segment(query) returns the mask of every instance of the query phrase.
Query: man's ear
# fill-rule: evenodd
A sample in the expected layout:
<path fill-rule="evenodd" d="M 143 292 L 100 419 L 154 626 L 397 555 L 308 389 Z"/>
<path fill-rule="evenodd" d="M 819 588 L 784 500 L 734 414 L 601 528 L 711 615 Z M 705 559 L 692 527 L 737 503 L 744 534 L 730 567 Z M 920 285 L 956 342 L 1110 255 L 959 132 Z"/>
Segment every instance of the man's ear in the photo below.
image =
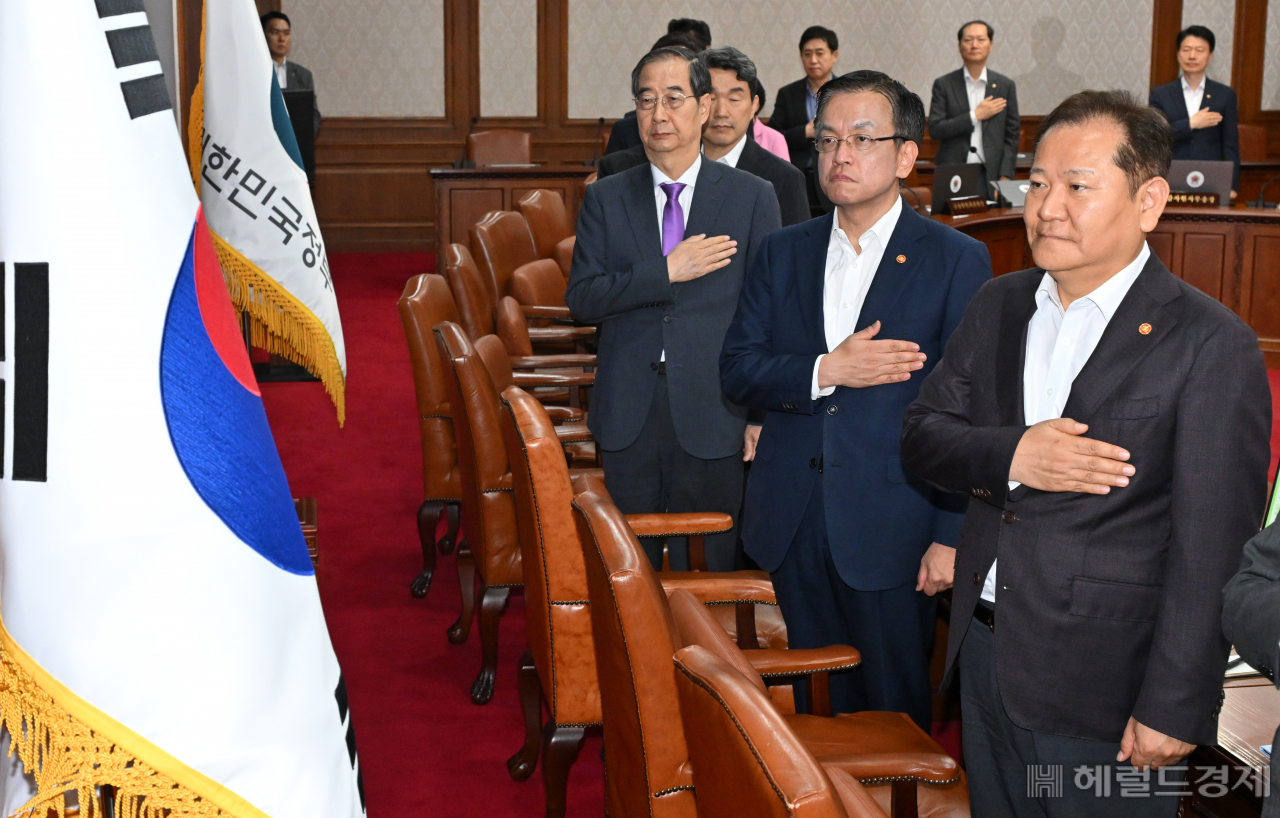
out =
<path fill-rule="evenodd" d="M 897 174 L 898 178 L 903 179 L 907 178 L 915 167 L 915 163 L 919 154 L 919 146 L 914 140 L 907 140 L 899 149 L 897 159 Z"/>
<path fill-rule="evenodd" d="M 1140 189 L 1137 196 L 1141 209 L 1140 222 L 1143 233 L 1149 233 L 1155 229 L 1167 204 L 1170 188 L 1168 181 L 1162 177 L 1155 177 L 1143 185 Z"/>

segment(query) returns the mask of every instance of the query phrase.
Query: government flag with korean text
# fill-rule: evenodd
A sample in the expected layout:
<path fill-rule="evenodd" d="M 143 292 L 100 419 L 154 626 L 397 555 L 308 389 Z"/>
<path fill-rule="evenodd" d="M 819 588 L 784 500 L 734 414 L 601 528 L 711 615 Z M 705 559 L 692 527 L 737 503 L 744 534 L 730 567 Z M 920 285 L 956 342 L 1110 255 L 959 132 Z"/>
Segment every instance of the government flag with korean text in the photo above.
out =
<path fill-rule="evenodd" d="M 161 818 L 177 814 L 247 818 L 357 818 L 364 813 L 351 713 L 321 608 L 315 576 L 210 234 L 192 184 L 141 0 L 2 0 L 0 10 L 0 398 L 0 717 L 38 791 L 27 806 L 40 818 L 49 806 L 65 817 L 64 792 L 77 792 L 82 817 L 99 791 L 113 794 L 118 818 Z"/>
<path fill-rule="evenodd" d="M 250 314 L 254 345 L 300 364 L 321 380 L 335 404 L 340 424 L 345 420 L 346 358 L 341 323 L 325 250 L 296 139 L 253 0 L 205 0 L 201 78 L 192 97 L 188 129 L 191 168 L 236 309 Z"/>

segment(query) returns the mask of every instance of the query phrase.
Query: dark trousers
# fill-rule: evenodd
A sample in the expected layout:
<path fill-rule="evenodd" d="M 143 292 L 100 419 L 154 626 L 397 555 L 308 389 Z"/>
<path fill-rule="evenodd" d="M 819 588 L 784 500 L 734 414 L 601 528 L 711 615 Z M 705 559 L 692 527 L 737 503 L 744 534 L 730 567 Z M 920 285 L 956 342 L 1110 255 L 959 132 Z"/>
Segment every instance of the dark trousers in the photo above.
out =
<path fill-rule="evenodd" d="M 744 491 L 744 465 L 741 452 L 724 458 L 705 460 L 689 455 L 679 444 L 672 421 L 665 375 L 660 375 L 646 420 L 637 439 L 625 449 L 603 452 L 603 467 L 607 489 L 617 507 L 625 514 L 674 512 L 719 512 L 731 515 L 734 521 L 733 530 L 705 537 L 705 551 L 708 568 L 713 571 L 731 571 L 734 567 L 737 526 Z M 689 570 L 687 538 L 669 538 L 668 544 L 671 570 Z M 662 540 L 642 539 L 642 544 L 656 571 L 662 567 Z"/>
<path fill-rule="evenodd" d="M 853 645 L 861 652 L 862 664 L 856 669 L 832 674 L 830 686 L 833 712 L 846 713 L 870 710 L 906 712 L 926 733 L 930 732 L 932 705 L 929 665 L 935 631 L 936 600 L 914 590 L 914 583 L 883 591 L 858 591 L 843 582 L 833 562 L 827 534 L 820 474 L 784 562 L 772 575 L 776 597 L 787 626 L 790 648 L 812 648 L 835 644 Z M 795 686 L 798 709 L 807 709 L 802 683 Z"/>
<path fill-rule="evenodd" d="M 1120 744 L 1039 733 L 1019 727 L 1010 720 L 1001 701 L 995 670 L 994 652 L 995 636 L 986 625 L 975 621 L 970 623 L 959 657 L 963 730 L 963 745 L 973 818 L 1100 818 L 1137 816 L 1141 818 L 1172 818 L 1177 812 L 1181 793 L 1185 793 L 1185 769 L 1168 768 L 1143 774 L 1115 761 Z"/>

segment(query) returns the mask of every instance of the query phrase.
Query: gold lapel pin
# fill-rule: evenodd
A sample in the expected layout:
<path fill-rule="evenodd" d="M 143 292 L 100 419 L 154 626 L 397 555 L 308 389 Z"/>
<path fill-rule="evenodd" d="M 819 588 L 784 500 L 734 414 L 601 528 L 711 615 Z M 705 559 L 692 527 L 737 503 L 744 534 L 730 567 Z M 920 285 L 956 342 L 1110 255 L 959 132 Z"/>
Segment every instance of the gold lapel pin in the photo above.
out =
<path fill-rule="evenodd" d="M 904 263 L 906 260 L 906 256 L 904 255 L 898 255 L 896 259 L 897 263 Z"/>
<path fill-rule="evenodd" d="M 993 82 L 991 85 L 992 88 L 994 88 L 996 87 L 996 83 Z"/>
<path fill-rule="evenodd" d="M 1150 334 L 1152 330 L 1152 325 L 1149 323 L 1142 323 L 1139 328 L 1139 332 L 1144 335 Z"/>
<path fill-rule="evenodd" d="M 1206 94 L 1205 97 L 1207 99 L 1211 98 L 1211 96 L 1210 94 Z"/>

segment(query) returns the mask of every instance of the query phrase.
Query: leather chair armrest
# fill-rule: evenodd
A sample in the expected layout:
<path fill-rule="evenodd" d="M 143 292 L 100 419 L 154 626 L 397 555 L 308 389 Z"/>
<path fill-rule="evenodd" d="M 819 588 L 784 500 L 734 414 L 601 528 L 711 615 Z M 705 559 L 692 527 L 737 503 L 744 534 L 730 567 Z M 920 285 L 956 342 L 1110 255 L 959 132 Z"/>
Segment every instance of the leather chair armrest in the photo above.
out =
<path fill-rule="evenodd" d="M 521 304 L 520 309 L 527 318 L 544 318 L 553 319 L 572 320 L 571 312 L 567 306 L 557 306 L 527 305 Z"/>
<path fill-rule="evenodd" d="M 513 372 L 513 383 L 524 388 L 542 386 L 589 386 L 594 383 L 595 373 L 582 373 L 562 374 L 535 372 Z"/>
<path fill-rule="evenodd" d="M 759 571 L 738 571 L 709 574 L 697 572 L 665 572 L 658 576 L 667 595 L 676 590 L 686 590 L 705 604 L 727 604 L 744 602 L 776 604 L 776 599 L 771 581 L 767 573 Z"/>
<path fill-rule="evenodd" d="M 823 756 L 820 760 L 822 766 L 835 768 L 847 773 L 865 785 L 910 779 L 937 784 L 954 783 L 960 776 L 958 764 L 954 759 L 943 753 L 902 752 L 898 753 L 884 753 Z"/>
<path fill-rule="evenodd" d="M 724 532 L 732 528 L 732 518 L 728 514 L 710 512 L 706 513 L 693 512 L 689 513 L 658 513 L 626 515 L 626 519 L 636 536 L 641 538 L 652 537 L 687 536 L 697 534 L 705 535 Z"/>
<path fill-rule="evenodd" d="M 583 410 L 577 408 L 564 406 L 544 406 L 546 411 L 553 424 L 558 425 L 565 422 L 579 422 L 585 420 L 586 414 Z"/>
<path fill-rule="evenodd" d="M 513 370 L 543 368 L 582 367 L 596 367 L 596 355 L 590 354 L 553 354 L 551 355 L 515 356 L 509 358 Z"/>
<path fill-rule="evenodd" d="M 861 659 L 859 651 L 855 648 L 843 645 L 833 645 L 815 649 L 761 649 L 748 652 L 746 656 L 762 678 L 808 675 L 817 672 L 847 669 L 859 666 Z"/>
<path fill-rule="evenodd" d="M 529 327 L 528 332 L 530 340 L 534 342 L 559 341 L 569 341 L 594 337 L 597 328 L 590 326 L 557 326 L 555 327 Z"/>
<path fill-rule="evenodd" d="M 554 428 L 561 443 L 568 442 L 589 441 L 593 439 L 592 434 L 585 424 L 579 423 L 573 423 L 553 427 Z"/>

